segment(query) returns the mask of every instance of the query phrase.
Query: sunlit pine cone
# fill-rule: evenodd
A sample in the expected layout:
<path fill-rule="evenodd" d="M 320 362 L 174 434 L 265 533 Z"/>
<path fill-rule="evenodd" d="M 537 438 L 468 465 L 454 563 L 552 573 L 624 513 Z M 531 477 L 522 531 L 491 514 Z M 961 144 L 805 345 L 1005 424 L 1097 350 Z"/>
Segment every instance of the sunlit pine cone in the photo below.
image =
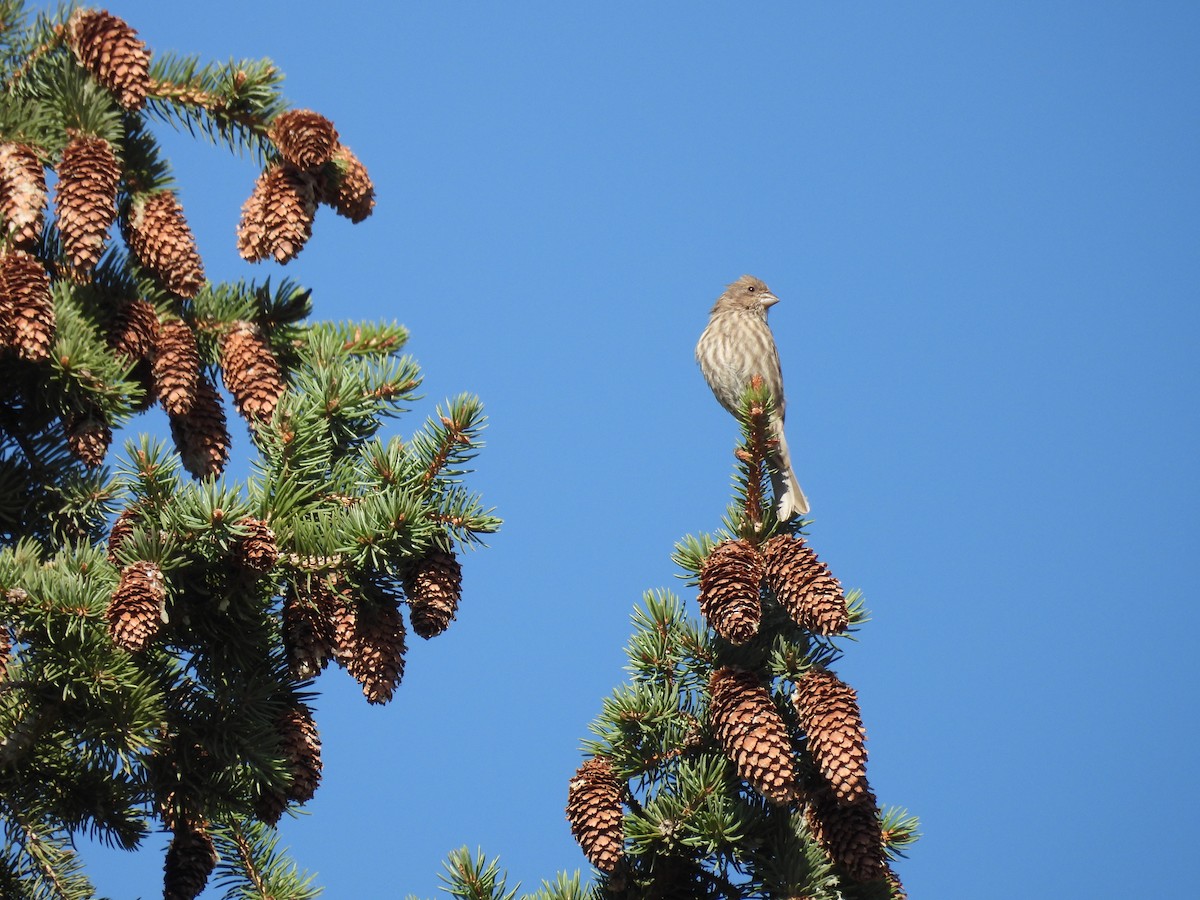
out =
<path fill-rule="evenodd" d="M 13 247 L 31 250 L 40 237 L 48 194 L 44 168 L 36 150 L 27 144 L 6 142 L 0 145 L 0 216 L 3 220 L 3 228 Z"/>
<path fill-rule="evenodd" d="M 153 355 L 158 335 L 159 323 L 157 312 L 154 306 L 145 300 L 135 299 L 125 303 L 117 309 L 108 332 L 108 343 L 115 353 L 130 362 L 147 359 Z"/>
<path fill-rule="evenodd" d="M 252 424 L 269 421 L 286 386 L 282 371 L 269 345 L 257 327 L 247 322 L 237 322 L 225 337 L 222 344 L 221 369 L 225 385 L 232 395 L 235 406 L 243 417 Z"/>
<path fill-rule="evenodd" d="M 168 291 L 187 299 L 195 298 L 205 283 L 203 264 L 191 229 L 184 215 L 182 207 L 173 192 L 164 190 L 150 195 L 138 195 L 130 204 L 125 230 L 127 243 L 144 266 L 156 275 Z"/>
<path fill-rule="evenodd" d="M 68 446 L 72 454 L 90 468 L 96 468 L 103 463 L 112 439 L 112 430 L 101 411 L 94 407 L 86 411 L 72 413 L 64 420 Z"/>
<path fill-rule="evenodd" d="M 31 361 L 43 360 L 49 357 L 56 332 L 56 318 L 48 274 L 40 262 L 34 257 L 20 250 L 14 250 L 0 258 L 0 346 L 14 349 L 21 358 Z"/>
<path fill-rule="evenodd" d="M 138 652 L 144 649 L 162 627 L 162 616 L 166 598 L 166 589 L 164 576 L 158 566 L 149 562 L 135 562 L 123 568 L 118 586 L 112 595 L 106 611 L 107 621 L 113 642 L 131 652 Z"/>
<path fill-rule="evenodd" d="M 605 757 L 598 756 L 587 760 L 581 765 L 569 783 L 566 816 L 570 824 L 570 829 L 589 861 L 602 872 L 613 873 L 624 855 L 623 819 L 620 783 L 609 761 Z"/>
<path fill-rule="evenodd" d="M 766 583 L 790 617 L 804 629 L 814 634 L 831 635 L 845 632 L 850 622 L 846 598 L 839 581 L 834 577 L 826 564 L 820 561 L 802 538 L 786 535 L 776 535 L 763 546 Z"/>
<path fill-rule="evenodd" d="M 280 263 L 286 263 L 297 255 L 311 236 L 316 204 L 313 176 L 286 163 L 274 164 L 259 176 L 252 194 L 243 205 L 237 236 L 238 251 L 245 260 L 255 262 L 270 258 Z"/>
<path fill-rule="evenodd" d="M 248 532 L 237 539 L 234 548 L 235 560 L 240 569 L 261 575 L 270 571 L 278 561 L 279 551 L 275 534 L 266 521 L 252 517 L 245 517 L 238 524 Z"/>
<path fill-rule="evenodd" d="M 164 900 L 194 900 L 204 889 L 218 858 L 213 842 L 206 830 L 200 827 L 185 825 L 176 830 L 166 855 L 164 867 Z"/>
<path fill-rule="evenodd" d="M 120 547 L 134 532 L 136 524 L 136 519 L 140 511 L 136 503 L 124 508 L 118 515 L 110 531 L 107 546 L 107 557 L 110 563 L 118 565 Z"/>
<path fill-rule="evenodd" d="M 373 183 L 366 168 L 350 149 L 340 143 L 334 152 L 331 164 L 325 166 L 318 182 L 318 199 L 332 208 L 336 213 L 357 223 L 371 215 L 375 204 L 375 191 Z"/>
<path fill-rule="evenodd" d="M 338 608 L 334 618 L 337 657 L 352 677 L 359 682 L 368 701 L 375 705 L 389 702 L 403 675 L 405 666 L 406 634 L 403 619 L 394 599 L 386 596 L 370 597 L 353 597 L 344 589 L 337 592 Z"/>
<path fill-rule="evenodd" d="M 320 783 L 322 770 L 321 743 L 318 731 L 310 710 L 304 703 L 285 711 L 278 721 L 277 726 L 284 758 L 288 760 L 292 781 L 287 795 L 289 800 L 302 803 L 312 799 Z"/>
<path fill-rule="evenodd" d="M 56 217 L 64 248 L 77 276 L 91 271 L 102 256 L 109 230 L 117 215 L 115 200 L 121 172 L 110 143 L 101 138 L 78 135 L 73 137 L 64 150 L 58 169 L 58 182 L 55 194 Z"/>
<path fill-rule="evenodd" d="M 710 678 L 710 692 L 709 721 L 711 730 L 727 756 L 734 764 L 739 776 L 774 805 L 787 805 L 797 797 L 797 779 L 792 747 L 784 720 L 777 709 L 767 688 L 754 673 L 726 667 L 715 671 Z"/>
<path fill-rule="evenodd" d="M 324 580 L 312 575 L 298 574 L 293 579 L 285 596 L 282 609 L 283 636 L 291 674 L 298 679 L 303 680 L 315 677 L 334 655 L 335 633 L 333 618 L 339 602 Z"/>
<path fill-rule="evenodd" d="M 287 111 L 278 115 L 272 124 L 269 135 L 285 161 L 302 170 L 313 169 L 329 163 L 338 144 L 338 133 L 332 122 L 320 114 L 310 110 L 300 109 Z"/>
<path fill-rule="evenodd" d="M 821 772 L 839 800 L 844 803 L 856 801 L 869 790 L 866 773 L 867 753 L 865 745 L 866 735 L 855 690 L 831 672 L 821 669 L 811 669 L 800 678 L 792 694 L 792 699 L 807 739 L 807 746 Z"/>
<path fill-rule="evenodd" d="M 155 392 L 165 411 L 172 417 L 185 416 L 197 401 L 198 394 L 202 380 L 200 357 L 194 332 L 186 322 L 177 319 L 160 323 L 155 341 L 152 363 Z"/>
<path fill-rule="evenodd" d="M 810 831 L 835 865 L 841 869 L 854 881 L 867 882 L 885 877 L 885 856 L 881 825 L 874 795 L 869 789 L 853 803 L 841 803 L 827 786 L 822 785 L 810 792 L 805 810 L 805 818 Z"/>
<path fill-rule="evenodd" d="M 434 549 L 418 562 L 404 577 L 404 589 L 410 608 L 410 618 L 413 629 L 422 638 L 429 639 L 444 632 L 455 615 L 462 594 L 462 574 L 461 567 L 454 555 L 443 550 Z"/>
<path fill-rule="evenodd" d="M 737 645 L 744 644 L 758 633 L 762 615 L 761 598 L 761 584 L 763 576 L 763 560 L 757 550 L 745 540 L 728 540 L 716 545 L 705 559 L 700 572 L 699 606 L 707 621 L 720 636 Z"/>
<path fill-rule="evenodd" d="M 217 392 L 207 377 L 202 374 L 199 381 L 194 402 L 191 408 L 185 415 L 169 417 L 170 430 L 185 469 L 197 479 L 221 474 L 228 459 L 231 441 L 227 427 L 225 412 Z"/>
<path fill-rule="evenodd" d="M 120 105 L 130 111 L 139 110 L 144 104 L 149 88 L 149 54 L 144 43 L 137 36 L 137 32 L 121 19 L 105 11 L 77 9 L 66 22 L 66 40 L 81 65 L 107 89 L 115 95 Z"/>

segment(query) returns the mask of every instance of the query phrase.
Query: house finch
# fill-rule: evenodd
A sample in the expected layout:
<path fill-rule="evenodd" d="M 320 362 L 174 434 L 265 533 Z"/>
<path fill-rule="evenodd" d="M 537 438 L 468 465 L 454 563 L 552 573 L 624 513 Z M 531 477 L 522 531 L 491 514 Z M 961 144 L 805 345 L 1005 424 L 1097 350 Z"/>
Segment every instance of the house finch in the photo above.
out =
<path fill-rule="evenodd" d="M 771 421 L 772 437 L 775 442 L 769 461 L 777 516 L 782 522 L 809 511 L 809 504 L 798 483 L 792 468 L 784 431 L 785 400 L 779 356 L 767 319 L 767 310 L 779 300 L 760 279 L 745 275 L 728 286 L 713 306 L 708 324 L 698 342 L 695 355 L 707 383 L 722 406 L 736 416 L 740 413 L 743 397 L 753 375 L 760 375 L 774 402 L 774 413 Z"/>

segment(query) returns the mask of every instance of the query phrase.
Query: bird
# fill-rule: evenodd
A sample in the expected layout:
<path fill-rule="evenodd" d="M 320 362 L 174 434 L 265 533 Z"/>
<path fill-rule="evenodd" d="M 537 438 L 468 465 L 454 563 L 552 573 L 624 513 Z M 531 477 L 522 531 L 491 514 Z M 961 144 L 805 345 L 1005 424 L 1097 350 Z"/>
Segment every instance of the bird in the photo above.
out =
<path fill-rule="evenodd" d="M 712 307 L 709 320 L 696 346 L 695 355 L 705 379 L 719 403 L 736 417 L 740 414 L 743 397 L 754 375 L 760 375 L 773 400 L 774 410 L 770 424 L 774 445 L 769 458 L 771 479 L 777 518 L 784 522 L 810 511 L 809 503 L 795 476 L 784 433 L 784 424 L 786 404 L 778 349 L 767 321 L 768 310 L 780 300 L 759 277 L 743 275 L 727 287 Z"/>

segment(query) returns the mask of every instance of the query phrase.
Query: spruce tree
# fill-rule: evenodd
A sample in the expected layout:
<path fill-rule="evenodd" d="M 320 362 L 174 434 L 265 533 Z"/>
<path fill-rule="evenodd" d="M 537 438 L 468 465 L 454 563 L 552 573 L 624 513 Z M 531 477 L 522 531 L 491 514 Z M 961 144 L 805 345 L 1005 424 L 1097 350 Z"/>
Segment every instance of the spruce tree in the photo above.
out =
<path fill-rule="evenodd" d="M 68 8 L 31 18 L 17 0 L 0 0 L 0 595 L 0 896 L 73 900 L 95 895 L 72 841 L 83 833 L 132 850 L 155 828 L 172 834 L 164 865 L 164 897 L 195 898 L 214 872 L 230 896 L 310 897 L 319 891 L 278 849 L 275 826 L 284 812 L 314 796 L 322 770 L 311 680 L 333 660 L 359 682 L 370 703 L 387 703 L 404 674 L 407 604 L 412 628 L 423 639 L 440 634 L 455 615 L 462 587 L 457 553 L 500 524 L 463 482 L 485 423 L 479 400 L 463 395 L 441 406 L 406 440 L 383 435 L 384 423 L 416 402 L 421 370 L 403 351 L 408 334 L 400 324 L 311 322 L 311 294 L 292 280 L 210 283 L 154 127 L 181 129 L 258 160 L 262 168 L 229 243 L 248 261 L 290 262 L 304 249 L 321 204 L 356 223 L 370 216 L 375 194 L 367 171 L 324 115 L 286 106 L 279 73 L 269 60 L 203 64 L 199 59 L 151 53 L 130 25 L 104 11 Z M 252 456 L 244 482 L 222 478 L 232 448 L 226 399 L 249 431 Z M 134 428 L 137 414 L 156 402 L 169 417 L 170 441 L 144 433 L 110 449 L 114 431 Z"/>
<path fill-rule="evenodd" d="M 841 900 L 900 900 L 905 894 L 893 863 L 917 837 L 917 820 L 899 807 L 880 808 L 867 779 L 865 731 L 855 691 L 834 671 L 845 641 L 868 621 L 863 598 L 857 590 L 848 592 L 810 547 L 807 521 L 777 522 L 768 486 L 770 395 L 758 378 L 746 393 L 741 415 L 743 437 L 736 450 L 735 497 L 717 533 L 688 536 L 677 544 L 673 557 L 690 587 L 697 588 L 698 618 L 675 591 L 649 591 L 633 614 L 634 631 L 627 647 L 629 680 L 605 700 L 583 747 L 586 757 L 567 787 L 567 823 L 596 872 L 590 884 L 562 873 L 529 896 L 543 900 L 698 898 Z M 462 900 L 507 900 L 515 896 L 496 860 L 463 849 L 450 854 L 443 877 L 447 891 Z"/>

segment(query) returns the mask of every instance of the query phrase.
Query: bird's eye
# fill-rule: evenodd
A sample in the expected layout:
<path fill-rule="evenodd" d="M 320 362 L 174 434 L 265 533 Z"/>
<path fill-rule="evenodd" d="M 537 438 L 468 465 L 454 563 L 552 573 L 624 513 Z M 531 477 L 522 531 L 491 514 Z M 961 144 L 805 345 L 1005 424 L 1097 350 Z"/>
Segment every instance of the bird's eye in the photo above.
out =
<path fill-rule="evenodd" d="M 746 289 L 750 292 L 754 292 L 757 288 L 753 285 L 751 285 Z"/>

